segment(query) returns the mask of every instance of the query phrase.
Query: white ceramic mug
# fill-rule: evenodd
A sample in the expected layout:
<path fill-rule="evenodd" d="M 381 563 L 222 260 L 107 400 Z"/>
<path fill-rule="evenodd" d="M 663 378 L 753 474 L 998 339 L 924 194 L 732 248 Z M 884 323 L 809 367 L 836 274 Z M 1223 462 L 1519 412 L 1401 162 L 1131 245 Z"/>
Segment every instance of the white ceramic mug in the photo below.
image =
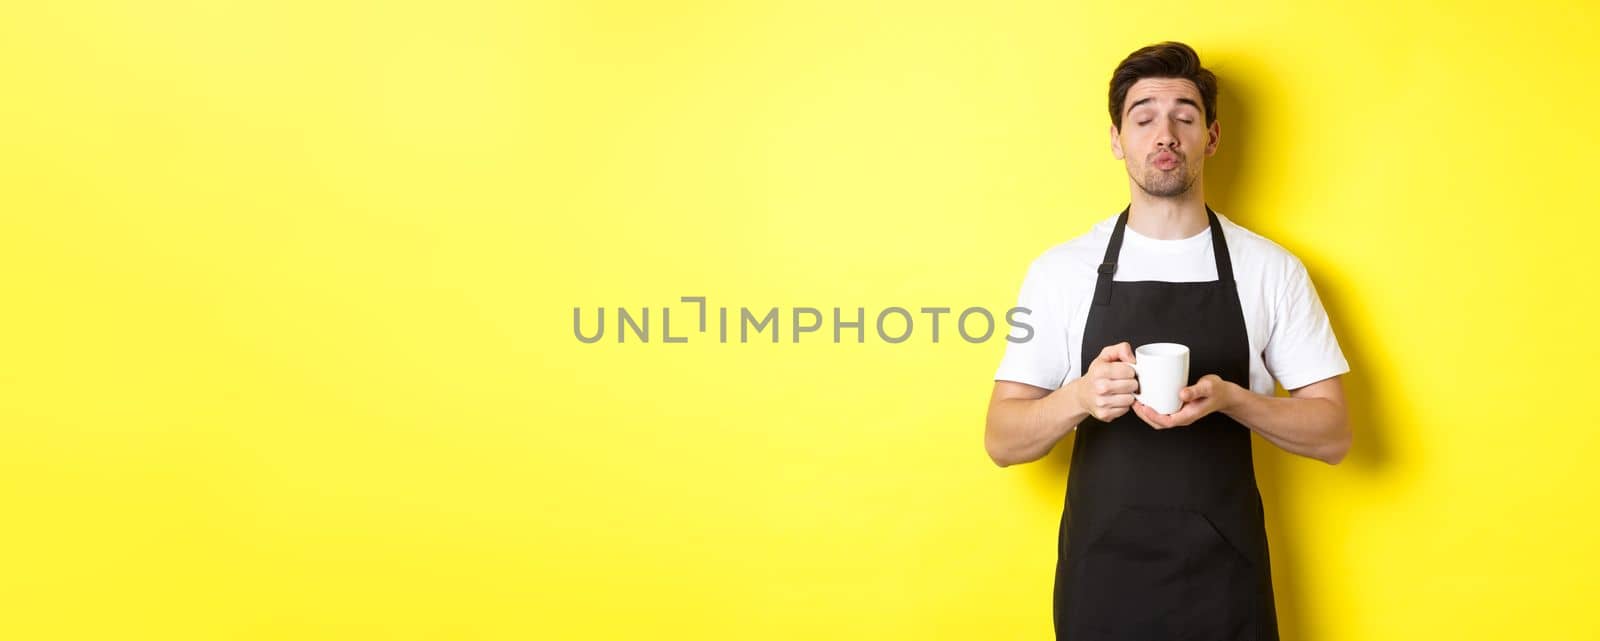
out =
<path fill-rule="evenodd" d="M 1182 406 L 1179 396 L 1180 389 L 1187 386 L 1190 349 L 1186 345 L 1174 343 L 1152 343 L 1136 347 L 1134 367 L 1140 390 L 1136 397 L 1142 403 L 1163 414 L 1173 414 Z"/>

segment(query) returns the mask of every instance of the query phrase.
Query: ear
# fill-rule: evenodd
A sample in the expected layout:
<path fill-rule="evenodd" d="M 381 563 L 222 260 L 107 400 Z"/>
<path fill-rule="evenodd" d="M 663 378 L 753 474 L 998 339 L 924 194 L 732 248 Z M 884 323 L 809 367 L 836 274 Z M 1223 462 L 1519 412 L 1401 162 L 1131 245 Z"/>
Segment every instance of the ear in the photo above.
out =
<path fill-rule="evenodd" d="M 1109 130 L 1110 138 L 1113 154 L 1116 159 L 1121 160 L 1125 158 L 1124 152 L 1120 143 L 1119 131 L 1116 125 L 1112 125 Z"/>
<path fill-rule="evenodd" d="M 1209 138 L 1205 151 L 1206 156 L 1213 156 L 1217 149 L 1220 141 L 1220 120 L 1214 120 L 1208 128 Z"/>

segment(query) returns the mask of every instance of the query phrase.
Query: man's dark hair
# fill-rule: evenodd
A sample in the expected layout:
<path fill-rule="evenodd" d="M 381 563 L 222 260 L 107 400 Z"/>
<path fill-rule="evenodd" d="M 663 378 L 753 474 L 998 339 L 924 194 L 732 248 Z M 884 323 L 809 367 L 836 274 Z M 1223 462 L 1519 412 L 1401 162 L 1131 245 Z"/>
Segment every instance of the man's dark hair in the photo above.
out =
<path fill-rule="evenodd" d="M 1217 80 L 1213 73 L 1201 66 L 1198 54 L 1189 46 L 1180 42 L 1169 41 L 1144 47 L 1128 55 L 1115 69 L 1110 84 L 1109 109 L 1113 124 L 1120 130 L 1125 98 L 1130 88 L 1139 80 L 1145 78 L 1171 78 L 1186 79 L 1194 83 L 1200 93 L 1207 127 L 1216 119 Z"/>

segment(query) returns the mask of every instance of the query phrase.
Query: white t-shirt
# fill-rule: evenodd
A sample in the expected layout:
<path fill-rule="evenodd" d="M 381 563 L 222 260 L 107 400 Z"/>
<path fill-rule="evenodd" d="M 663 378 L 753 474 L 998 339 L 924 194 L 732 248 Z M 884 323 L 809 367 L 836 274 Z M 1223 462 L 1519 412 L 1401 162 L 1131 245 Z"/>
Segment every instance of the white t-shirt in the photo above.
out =
<path fill-rule="evenodd" d="M 1271 396 L 1275 380 L 1286 389 L 1291 390 L 1350 371 L 1322 305 L 1302 262 L 1281 246 L 1218 215 L 1227 242 L 1246 323 L 1250 348 L 1250 390 Z M 1009 342 L 994 379 L 1013 381 L 1053 390 L 1080 376 L 1083 337 L 1100 266 L 1118 215 L 1114 215 L 1094 225 L 1087 233 L 1047 250 L 1030 264 L 1016 304 L 1032 311 L 1020 318 L 1033 327 L 1034 335 L 1026 342 Z M 1185 239 L 1161 240 L 1143 236 L 1126 226 L 1114 281 L 1214 282 L 1218 278 L 1213 256 L 1210 226 L 1200 233 Z M 1027 331 L 1013 329 L 1012 334 L 1020 339 Z M 1094 346 L 1094 354 L 1105 346 Z"/>

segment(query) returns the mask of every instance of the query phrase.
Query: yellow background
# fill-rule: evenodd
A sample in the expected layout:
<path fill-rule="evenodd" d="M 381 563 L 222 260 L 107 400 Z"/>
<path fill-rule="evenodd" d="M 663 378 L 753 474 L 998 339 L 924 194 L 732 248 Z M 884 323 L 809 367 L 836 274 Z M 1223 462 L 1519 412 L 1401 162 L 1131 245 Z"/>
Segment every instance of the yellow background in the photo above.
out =
<path fill-rule="evenodd" d="M 1035 464 L 999 469 L 983 453 L 983 413 L 1003 341 L 975 345 L 920 329 L 908 343 L 785 342 L 581 343 L 572 336 L 573 307 L 675 307 L 675 335 L 692 327 L 680 296 L 707 296 L 712 307 L 1010 307 L 1028 261 L 1125 205 L 1125 173 L 1108 149 L 1105 89 L 1113 65 L 1135 47 L 1168 38 L 1190 42 L 1221 78 L 1222 147 L 1207 170 L 1211 205 L 1298 254 L 1310 268 L 1349 360 L 1355 450 L 1334 468 L 1256 445 L 1286 639 L 1595 639 L 1596 359 L 1591 291 L 1596 274 L 1597 12 L 1593 3 L 1362 3 L 1291 9 L 1276 3 L 571 2 L 560 5 L 470 2 L 81 2 L 10 3 L 0 14 L 0 510 L 0 639 L 1048 639 L 1050 590 L 1068 447 Z"/>

